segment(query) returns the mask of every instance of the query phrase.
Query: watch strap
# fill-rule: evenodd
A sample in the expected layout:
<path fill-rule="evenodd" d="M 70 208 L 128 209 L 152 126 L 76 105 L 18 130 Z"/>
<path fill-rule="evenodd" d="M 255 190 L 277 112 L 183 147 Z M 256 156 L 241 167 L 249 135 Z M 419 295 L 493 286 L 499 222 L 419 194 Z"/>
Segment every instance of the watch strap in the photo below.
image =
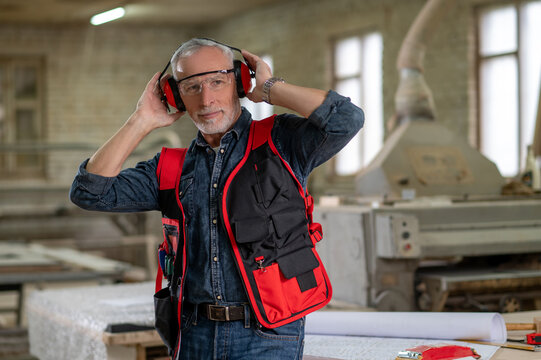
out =
<path fill-rule="evenodd" d="M 263 85 L 263 91 L 262 100 L 266 102 L 267 103 L 272 105 L 270 95 L 270 90 L 273 85 L 278 82 L 282 82 L 283 83 L 285 82 L 283 78 L 277 77 L 272 77 L 268 79 L 267 79 Z"/>

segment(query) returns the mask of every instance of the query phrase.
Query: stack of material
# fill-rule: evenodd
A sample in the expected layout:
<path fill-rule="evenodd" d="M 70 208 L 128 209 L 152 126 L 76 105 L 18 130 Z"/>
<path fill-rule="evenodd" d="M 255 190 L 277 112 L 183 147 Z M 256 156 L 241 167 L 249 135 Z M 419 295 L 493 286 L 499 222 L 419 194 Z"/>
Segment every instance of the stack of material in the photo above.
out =
<path fill-rule="evenodd" d="M 154 321 L 153 300 L 154 282 L 112 285 L 94 287 L 39 291 L 31 294 L 27 304 L 30 350 L 31 354 L 43 360 L 73 359 L 102 360 L 108 358 L 106 345 L 103 341 L 104 331 L 110 324 L 127 323 L 152 326 Z"/>

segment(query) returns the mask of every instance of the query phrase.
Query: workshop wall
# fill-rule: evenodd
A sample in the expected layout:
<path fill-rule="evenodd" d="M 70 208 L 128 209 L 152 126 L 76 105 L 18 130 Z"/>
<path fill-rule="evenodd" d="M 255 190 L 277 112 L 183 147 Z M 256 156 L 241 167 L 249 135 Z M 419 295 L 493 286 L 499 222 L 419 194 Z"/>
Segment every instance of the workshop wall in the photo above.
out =
<path fill-rule="evenodd" d="M 275 73 L 296 84 L 326 89 L 331 85 L 331 44 L 333 39 L 348 34 L 377 30 L 382 32 L 384 44 L 383 82 L 384 118 L 389 120 L 394 110 L 394 95 L 398 82 L 396 59 L 402 40 L 425 0 L 298 0 L 250 11 L 222 23 L 203 28 L 128 26 L 114 23 L 98 27 L 88 26 L 39 26 L 32 27 L 0 26 L 0 55 L 41 55 L 45 63 L 45 119 L 48 142 L 78 142 L 97 146 L 104 142 L 130 115 L 143 88 L 155 71 L 160 71 L 178 44 L 194 35 L 212 37 L 259 54 L 271 54 L 274 60 Z M 472 83 L 473 77 L 469 52 L 472 46 L 472 5 L 489 0 L 465 0 L 459 2 L 445 15 L 428 46 L 425 63 L 426 79 L 434 94 L 438 119 L 465 137 L 472 136 Z M 69 185 L 80 161 L 91 154 L 90 151 L 54 152 L 49 155 L 46 178 L 41 182 Z M 173 127 L 186 146 L 196 131 L 187 118 Z M 328 185 L 329 164 L 316 171 L 317 191 L 333 192 Z"/>
<path fill-rule="evenodd" d="M 157 27 L 125 27 L 113 24 L 104 27 L 84 26 L 70 26 L 0 27 L 0 56 L 23 56 L 42 57 L 44 64 L 44 81 L 46 141 L 52 143 L 77 143 L 90 145 L 89 151 L 55 151 L 49 153 L 45 178 L 43 183 L 69 185 L 81 161 L 87 157 L 119 128 L 134 110 L 138 99 L 148 80 L 158 71 L 162 70 L 180 40 L 187 37 L 182 29 Z M 173 128 L 178 133 L 187 133 L 182 127 L 177 125 Z M 194 132 L 190 127 L 186 142 L 193 136 Z M 156 154 L 160 148 L 156 146 L 148 156 Z M 21 180 L 12 185 L 21 186 Z M 159 137 L 159 131 L 153 138 Z"/>

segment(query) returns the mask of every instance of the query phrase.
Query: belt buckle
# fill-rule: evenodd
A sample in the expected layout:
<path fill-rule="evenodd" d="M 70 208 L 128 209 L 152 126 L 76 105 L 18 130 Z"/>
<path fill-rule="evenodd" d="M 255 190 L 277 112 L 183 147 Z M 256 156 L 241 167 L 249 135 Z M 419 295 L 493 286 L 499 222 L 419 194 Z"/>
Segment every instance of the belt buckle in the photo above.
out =
<path fill-rule="evenodd" d="M 209 304 L 208 307 L 208 316 L 209 320 L 216 321 L 230 321 L 230 317 L 229 306 L 222 306 Z M 219 316 L 223 314 L 223 318 Z"/>

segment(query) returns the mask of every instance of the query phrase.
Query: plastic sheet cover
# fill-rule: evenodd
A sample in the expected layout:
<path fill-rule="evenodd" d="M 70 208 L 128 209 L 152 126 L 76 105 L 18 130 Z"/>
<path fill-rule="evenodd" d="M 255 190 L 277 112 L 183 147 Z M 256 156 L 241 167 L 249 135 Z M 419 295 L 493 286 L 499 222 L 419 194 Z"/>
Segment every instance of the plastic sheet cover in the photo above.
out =
<path fill-rule="evenodd" d="M 31 294 L 27 302 L 28 325 L 31 354 L 42 360 L 82 359 L 89 360 L 100 360 L 107 359 L 107 349 L 102 340 L 104 331 L 109 324 L 128 323 L 153 326 L 154 320 L 153 303 L 154 283 L 149 281 L 144 283 L 109 285 L 89 287 L 36 291 Z"/>

